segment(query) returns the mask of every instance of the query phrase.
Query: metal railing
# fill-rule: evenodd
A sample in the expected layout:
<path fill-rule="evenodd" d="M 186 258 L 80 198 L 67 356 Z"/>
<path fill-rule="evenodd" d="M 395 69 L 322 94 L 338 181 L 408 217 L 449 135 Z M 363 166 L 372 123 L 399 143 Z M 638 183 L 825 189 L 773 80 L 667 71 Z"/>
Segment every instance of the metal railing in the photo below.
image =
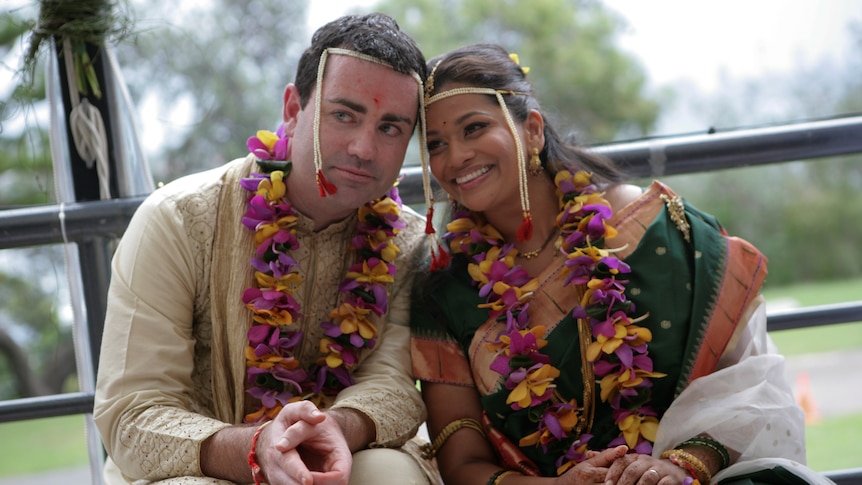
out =
<path fill-rule="evenodd" d="M 629 173 L 636 177 L 673 175 L 862 153 L 862 116 L 847 116 L 823 120 L 766 127 L 647 139 L 598 146 L 594 149 L 615 160 Z M 0 211 L 0 249 L 5 249 L 68 242 L 77 243 L 82 262 L 87 262 L 88 271 L 82 273 L 87 291 L 87 329 L 94 355 L 92 368 L 77 371 L 95 373 L 109 278 L 110 244 L 121 236 L 143 197 L 19 208 Z M 0 422 L 6 422 L 58 416 L 92 413 L 93 395 L 89 393 L 69 393 L 50 396 L 0 401 Z M 862 300 L 853 302 L 774 312 L 768 314 L 768 327 L 770 331 L 862 321 Z M 421 173 L 419 167 L 406 167 L 400 187 L 403 200 L 408 204 L 422 204 Z M 862 485 L 862 467 L 828 472 L 828 476 L 839 485 Z"/>

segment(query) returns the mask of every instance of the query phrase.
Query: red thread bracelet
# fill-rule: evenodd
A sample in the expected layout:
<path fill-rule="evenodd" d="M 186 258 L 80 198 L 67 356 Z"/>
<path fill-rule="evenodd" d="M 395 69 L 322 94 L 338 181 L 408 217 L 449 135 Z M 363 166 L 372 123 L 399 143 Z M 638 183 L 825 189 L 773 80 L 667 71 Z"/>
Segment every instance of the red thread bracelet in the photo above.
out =
<path fill-rule="evenodd" d="M 252 438 L 250 450 L 247 456 L 247 459 L 255 485 L 261 485 L 262 474 L 262 470 L 256 459 L 256 445 L 261 433 L 266 426 L 272 422 L 268 421 L 258 427 Z"/>

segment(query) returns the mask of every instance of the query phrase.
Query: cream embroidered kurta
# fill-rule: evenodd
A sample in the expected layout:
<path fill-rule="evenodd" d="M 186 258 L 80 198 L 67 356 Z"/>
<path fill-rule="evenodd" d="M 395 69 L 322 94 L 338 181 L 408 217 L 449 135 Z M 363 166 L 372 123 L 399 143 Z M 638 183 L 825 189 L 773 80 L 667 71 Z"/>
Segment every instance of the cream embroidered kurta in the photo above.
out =
<path fill-rule="evenodd" d="M 202 442 L 220 429 L 240 422 L 245 412 L 245 364 L 243 352 L 252 315 L 241 302 L 242 291 L 253 283 L 249 260 L 253 252 L 252 233 L 239 223 L 245 208 L 246 194 L 238 182 L 255 168 L 252 158 L 237 160 L 213 170 L 181 178 L 152 193 L 137 210 L 114 256 L 93 415 L 109 456 L 106 484 L 201 475 L 199 453 Z M 331 407 L 349 407 L 368 415 L 376 425 L 377 439 L 371 446 L 399 446 L 414 435 L 426 413 L 410 371 L 409 336 L 409 293 L 417 265 L 425 250 L 424 219 L 405 205 L 401 216 L 407 224 L 395 240 L 400 249 L 388 313 L 377 321 L 379 338 L 374 349 L 364 354 L 353 374 L 356 384 L 340 392 Z M 319 357 L 318 343 L 323 332 L 319 324 L 338 303 L 338 286 L 354 257 L 349 249 L 355 221 L 352 217 L 314 233 L 311 220 L 302 216 L 297 233 L 300 247 L 292 255 L 299 262 L 304 284 L 296 296 L 302 306 L 304 339 L 298 356 L 306 367 Z"/>

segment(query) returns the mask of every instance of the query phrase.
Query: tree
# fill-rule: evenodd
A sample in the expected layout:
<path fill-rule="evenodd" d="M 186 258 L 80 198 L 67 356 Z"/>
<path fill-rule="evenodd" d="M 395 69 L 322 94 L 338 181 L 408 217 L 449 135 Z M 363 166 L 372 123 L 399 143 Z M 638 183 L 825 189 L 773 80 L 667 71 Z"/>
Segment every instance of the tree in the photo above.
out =
<path fill-rule="evenodd" d="M 22 277 L 0 272 L 0 327 L 0 375 L 4 376 L 0 381 L 0 399 L 36 396 L 63 392 L 68 379 L 75 375 L 75 357 L 70 327 L 61 324 L 57 309 L 57 295 L 49 290 L 39 276 L 50 269 L 56 257 L 54 248 L 29 248 L 23 256 L 32 262 L 33 277 Z"/>
<path fill-rule="evenodd" d="M 585 0 L 507 0 L 502 2 L 490 0 L 381 0 L 375 8 L 393 16 L 405 30 L 411 33 L 429 58 L 465 44 L 475 42 L 495 42 L 518 54 L 523 65 L 531 68 L 528 77 L 536 89 L 537 96 L 547 112 L 557 119 L 562 132 L 572 129 L 579 137 L 581 143 L 607 142 L 623 137 L 644 136 L 652 130 L 659 112 L 659 104 L 645 92 L 646 76 L 639 62 L 616 46 L 617 35 L 624 26 L 623 20 L 597 2 Z"/>
<path fill-rule="evenodd" d="M 173 116 L 180 107 L 178 118 L 187 120 L 185 126 L 174 126 L 161 147 L 146 147 L 153 156 L 150 161 L 156 179 L 166 181 L 191 172 L 217 166 L 229 160 L 246 154 L 245 141 L 259 129 L 274 129 L 281 120 L 282 93 L 287 83 L 291 82 L 306 34 L 306 2 L 270 0 L 224 0 L 182 5 L 174 0 L 138 0 L 135 4 L 140 19 L 136 25 L 136 40 L 117 46 L 117 55 L 132 96 L 143 107 L 153 107 L 147 111 L 162 121 Z M 163 12 L 172 12 L 168 19 Z"/>
<path fill-rule="evenodd" d="M 7 259 L 30 261 L 25 269 L 8 272 L 0 269 L 0 388 L 0 399 L 34 396 L 62 392 L 65 384 L 75 372 L 73 346 L 69 328 L 61 323 L 57 312 L 56 295 L 45 291 L 39 275 L 52 274 L 55 267 L 62 264 L 60 254 L 50 248 L 15 250 L 15 256 Z M 8 71 L 18 83 L 10 88 L 0 100 L 0 178 L 0 209 L 29 205 L 50 203 L 54 200 L 52 165 L 47 131 L 37 123 L 37 111 L 45 99 L 44 76 L 40 70 L 34 70 L 30 78 L 16 68 L 20 48 L 26 41 L 26 34 L 32 27 L 34 19 L 28 19 L 25 11 L 9 9 L 0 16 L 0 56 L 4 61 L 1 69 Z"/>
<path fill-rule="evenodd" d="M 52 166 L 47 132 L 36 124 L 21 120 L 35 121 L 36 116 L 35 107 L 45 100 L 44 77 L 40 71 L 35 72 L 35 77 L 25 81 L 20 71 L 16 71 L 12 62 L 17 54 L 15 47 L 20 46 L 26 33 L 32 28 L 32 20 L 26 18 L 21 10 L 10 10 L 0 15 L 0 59 L 4 60 L 0 70 L 10 71 L 10 79 L 18 75 L 19 83 L 11 87 L 5 99 L 0 99 L 0 151 L 3 155 L 0 159 L 0 209 L 17 205 L 47 203 L 52 202 Z"/>
<path fill-rule="evenodd" d="M 105 32 L 125 32 L 112 43 L 135 99 L 157 99 L 159 107 L 185 105 L 194 123 L 193 129 L 177 129 L 171 136 L 169 145 L 159 149 L 162 170 L 156 173 L 164 180 L 215 165 L 245 153 L 245 139 L 260 128 L 273 128 L 279 122 L 283 88 L 292 76 L 305 34 L 305 2 L 279 2 L 275 0 L 218 0 L 194 7 L 164 0 L 136 2 L 141 14 L 154 16 L 172 13 L 170 25 L 167 20 L 137 22 L 133 38 L 125 34 L 126 11 L 118 11 L 116 26 L 103 18 Z M 0 192 L 0 209 L 54 202 L 52 164 L 47 129 L 39 124 L 33 115 L 45 106 L 45 86 L 42 65 L 46 55 L 43 33 L 35 33 L 36 17 L 44 12 L 31 8 L 5 8 L 0 19 L 0 53 L 5 63 L 0 67 L 15 73 L 17 85 L 0 106 Z M 60 324 L 56 307 L 57 295 L 44 291 L 42 278 L 25 279 L 37 261 L 43 275 L 62 265 L 62 255 L 51 247 L 25 249 L 13 259 L 27 262 L 26 267 L 0 275 L 0 331 L 0 399 L 60 392 L 69 375 L 74 372 L 74 354 L 69 326 Z M 59 9 L 73 17 L 83 8 L 80 0 L 61 2 L 37 2 L 41 8 Z M 111 9 L 125 6 L 114 0 L 88 1 L 87 8 Z M 22 51 L 28 53 L 24 68 L 15 67 Z"/>
<path fill-rule="evenodd" d="M 768 286 L 779 286 L 803 282 L 825 281 L 858 277 L 862 274 L 862 254 L 853 242 L 862 240 L 862 228 L 857 221 L 862 220 L 862 153 L 844 156 L 678 177 L 671 184 L 692 203 L 712 213 L 734 234 L 750 240 L 769 258 Z M 812 65 L 801 65 L 792 72 L 744 80 L 727 80 L 719 95 L 691 95 L 679 101 L 693 105 L 691 111 L 700 113 L 706 126 L 711 126 L 720 131 L 726 127 L 767 125 L 797 120 L 828 118 L 862 111 L 862 57 L 857 56 L 838 64 L 822 61 Z M 849 28 L 855 43 L 862 47 L 862 25 Z"/>

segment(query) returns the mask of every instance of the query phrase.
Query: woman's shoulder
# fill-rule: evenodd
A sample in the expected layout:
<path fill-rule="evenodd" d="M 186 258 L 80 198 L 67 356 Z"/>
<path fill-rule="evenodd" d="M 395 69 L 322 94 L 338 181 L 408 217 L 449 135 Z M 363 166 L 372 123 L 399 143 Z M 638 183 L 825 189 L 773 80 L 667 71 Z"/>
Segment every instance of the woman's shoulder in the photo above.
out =
<path fill-rule="evenodd" d="M 611 207 L 615 212 L 623 208 L 643 195 L 644 191 L 641 187 L 630 184 L 617 184 L 609 187 L 605 190 L 605 198 L 611 205 Z"/>

